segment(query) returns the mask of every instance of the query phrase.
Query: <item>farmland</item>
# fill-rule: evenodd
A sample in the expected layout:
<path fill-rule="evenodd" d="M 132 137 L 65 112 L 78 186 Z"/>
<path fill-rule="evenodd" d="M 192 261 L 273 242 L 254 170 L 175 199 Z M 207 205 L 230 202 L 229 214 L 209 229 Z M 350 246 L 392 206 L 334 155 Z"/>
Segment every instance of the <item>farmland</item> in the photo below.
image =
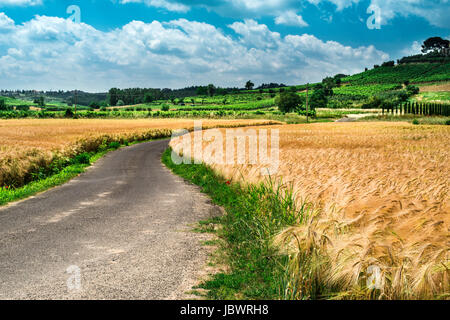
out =
<path fill-rule="evenodd" d="M 405 81 L 409 81 L 412 83 L 431 82 L 436 81 L 448 80 L 450 76 L 449 72 L 450 68 L 450 63 L 425 63 L 421 64 L 412 64 L 398 65 L 394 67 L 381 67 L 372 69 L 365 72 L 341 79 L 344 82 L 348 82 L 353 85 L 376 84 L 397 84 L 402 83 Z"/>
<path fill-rule="evenodd" d="M 447 145 L 450 134 L 450 128 L 445 126 L 415 126 L 403 123 L 379 123 L 297 125 L 273 127 L 280 130 L 280 169 L 271 182 L 287 189 L 292 188 L 298 208 L 309 207 L 310 213 L 280 232 L 274 240 L 278 249 L 291 257 L 289 264 L 292 271 L 291 285 L 296 288 L 309 288 L 308 295 L 326 294 L 343 298 L 369 298 L 369 292 L 364 290 L 365 272 L 368 267 L 375 264 L 380 267 L 385 280 L 381 289 L 377 294 L 383 299 L 399 299 L 432 298 L 448 294 L 448 236 L 450 204 L 448 200 L 449 176 L 449 151 Z M 260 166 L 248 163 L 241 165 L 211 164 L 212 168 L 227 180 L 248 185 L 267 181 L 261 175 Z M 311 281 L 317 282 L 319 289 L 312 289 L 306 284 Z M 295 298 L 302 299 L 306 297 L 299 290 Z M 322 288 L 336 288 L 330 292 Z"/>
<path fill-rule="evenodd" d="M 109 151 L 140 142 L 170 137 L 172 130 L 182 128 L 192 129 L 194 119 L 203 120 L 203 128 L 250 126 L 280 130 L 280 169 L 268 180 L 262 176 L 258 165 L 205 164 L 191 167 L 187 165 L 176 166 L 170 161 L 170 149 L 163 156 L 164 163 L 176 173 L 197 184 L 227 211 L 218 228 L 209 226 L 217 222 L 203 222 L 208 229 L 219 230 L 220 241 L 224 241 L 219 252 L 229 272 L 221 273 L 201 285 L 212 299 L 247 299 L 423 299 L 448 297 L 448 232 L 449 228 L 448 173 L 449 118 L 431 110 L 450 101 L 448 64 L 414 64 L 377 68 L 349 77 L 342 75 L 325 78 L 321 83 L 250 90 L 215 88 L 216 93 L 200 94 L 191 88 L 170 91 L 171 96 L 158 89 L 114 89 L 115 94 L 85 94 L 84 98 L 99 96 L 108 99 L 74 108 L 71 92 L 61 93 L 65 99 L 46 96 L 44 105 L 32 101 L 29 96 L 9 94 L 0 100 L 0 205 L 21 199 L 68 181 Z M 369 290 L 366 284 L 368 268 L 375 265 L 380 268 L 384 281 L 379 290 Z M 297 104 L 289 109 L 282 109 L 281 96 L 293 98 Z M 151 92 L 159 93 L 158 98 L 148 97 Z M 354 123 L 330 123 L 337 120 L 350 121 Z M 306 100 L 310 113 L 307 119 Z"/>
<path fill-rule="evenodd" d="M 86 152 L 96 152 L 104 144 L 143 141 L 159 137 L 169 137 L 173 129 L 192 128 L 194 122 L 187 120 L 92 120 L 55 119 L 49 120 L 25 119 L 23 120 L 7 120 L 0 121 L 0 133 L 2 137 L 0 163 L 0 186 L 18 187 L 39 177 L 39 172 L 47 172 L 59 160 L 66 162 L 76 155 Z M 268 121 L 240 120 L 211 120 L 205 121 L 204 126 L 237 126 L 258 123 L 264 123 Z"/>
<path fill-rule="evenodd" d="M 21 93 L 9 92 L 7 97 L 2 98 L 7 108 L 0 109 L 0 118 L 6 119 L 37 118 L 88 118 L 110 119 L 123 118 L 127 119 L 146 118 L 219 118 L 238 119 L 267 117 L 280 119 L 280 113 L 275 102 L 276 97 L 285 92 L 296 93 L 302 98 L 305 105 L 307 93 L 311 96 L 325 83 L 250 90 L 231 88 L 225 89 L 213 87 L 215 92 L 210 93 L 200 92 L 202 88 L 207 91 L 206 87 L 198 87 L 197 92 L 192 88 L 166 92 L 158 89 L 111 89 L 109 94 L 91 94 L 92 97 L 108 97 L 100 103 L 96 102 L 76 107 L 66 102 L 76 100 L 75 92 L 57 93 L 51 92 L 44 96 L 44 106 L 39 106 L 30 97 Z M 406 100 L 429 102 L 448 102 L 449 63 L 418 63 L 416 64 L 402 64 L 392 67 L 382 66 L 351 76 L 340 75 L 339 82 L 333 85 L 327 99 L 323 100 L 316 108 L 379 109 L 382 101 L 398 103 Z M 411 93 L 405 83 L 416 83 L 421 89 L 420 94 Z M 82 93 L 87 100 L 90 96 L 86 93 Z M 133 104 L 126 105 L 122 99 Z M 149 102 L 141 102 L 148 98 Z"/>

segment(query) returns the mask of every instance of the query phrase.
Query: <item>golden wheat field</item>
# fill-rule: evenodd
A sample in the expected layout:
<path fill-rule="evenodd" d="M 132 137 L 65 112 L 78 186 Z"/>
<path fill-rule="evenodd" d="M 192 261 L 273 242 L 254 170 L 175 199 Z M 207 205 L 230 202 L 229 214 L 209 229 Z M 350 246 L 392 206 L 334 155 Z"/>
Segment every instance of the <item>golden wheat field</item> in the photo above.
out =
<path fill-rule="evenodd" d="M 118 119 L 106 120 L 98 119 L 81 119 L 77 120 L 69 119 L 24 119 L 22 120 L 0 120 L 0 126 L 1 146 L 23 147 L 28 147 L 49 150 L 58 149 L 87 136 L 103 134 L 122 134 L 140 132 L 152 129 L 170 129 L 189 128 L 193 127 L 193 120 L 163 119 L 134 119 L 130 120 Z M 248 120 L 204 120 L 204 126 L 210 126 L 250 124 L 261 124 L 268 121 Z"/>
<path fill-rule="evenodd" d="M 321 124 L 275 126 L 270 128 L 280 130 L 280 169 L 273 178 L 293 187 L 298 204 L 310 203 L 313 209 L 305 221 L 284 231 L 275 238 L 275 244 L 292 258 L 291 266 L 297 280 L 311 277 L 331 287 L 340 289 L 341 296 L 364 297 L 363 285 L 368 277 L 368 269 L 372 266 L 379 268 L 382 276 L 381 293 L 380 298 L 393 299 L 412 299 L 416 298 L 449 297 L 450 209 L 449 197 L 450 171 L 450 128 L 446 126 L 415 126 L 405 123 L 325 123 Z M 213 168 L 229 179 L 249 183 L 264 181 L 265 177 L 261 176 L 260 166 L 248 164 L 242 165 L 212 164 Z M 314 266 L 307 270 L 309 275 L 302 273 L 305 254 Z"/>
<path fill-rule="evenodd" d="M 85 120 L 61 119 L 24 119 L 20 120 L 0 120 L 0 186 L 5 184 L 21 186 L 28 181 L 31 172 L 35 172 L 40 168 L 50 165 L 57 155 L 69 157 L 79 152 L 90 151 L 95 151 L 104 139 L 111 140 L 117 139 L 132 141 L 170 135 L 170 130 L 184 128 L 192 128 L 194 124 L 192 120 L 177 120 L 173 119 L 165 120 L 149 119 L 133 120 L 109 120 L 89 119 Z M 267 121 L 249 120 L 204 120 L 204 127 L 226 126 L 236 126 L 248 124 L 260 124 L 267 123 Z"/>

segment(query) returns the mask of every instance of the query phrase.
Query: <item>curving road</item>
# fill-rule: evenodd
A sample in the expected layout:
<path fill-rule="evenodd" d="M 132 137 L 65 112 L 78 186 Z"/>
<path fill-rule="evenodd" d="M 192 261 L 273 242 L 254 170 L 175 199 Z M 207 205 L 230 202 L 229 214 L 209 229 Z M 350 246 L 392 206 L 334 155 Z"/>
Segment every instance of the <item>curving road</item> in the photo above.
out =
<path fill-rule="evenodd" d="M 66 184 L 29 199 L 0 209 L 0 299 L 181 299 L 186 297 L 185 293 L 196 283 L 204 268 L 208 252 L 200 245 L 205 236 L 191 231 L 195 222 L 220 214 L 220 210 L 209 202 L 208 198 L 200 193 L 197 188 L 170 173 L 161 163 L 160 158 L 169 141 L 165 140 L 135 145 L 110 153 L 77 178 Z"/>

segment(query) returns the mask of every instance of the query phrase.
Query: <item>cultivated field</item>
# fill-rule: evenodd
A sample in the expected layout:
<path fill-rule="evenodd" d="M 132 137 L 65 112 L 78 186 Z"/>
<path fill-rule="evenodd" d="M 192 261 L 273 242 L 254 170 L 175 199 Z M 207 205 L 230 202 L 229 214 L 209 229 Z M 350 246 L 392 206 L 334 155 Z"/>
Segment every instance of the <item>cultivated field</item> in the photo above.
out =
<path fill-rule="evenodd" d="M 171 130 L 183 128 L 188 129 L 193 127 L 193 120 L 154 120 L 150 119 L 134 120 L 111 120 L 35 119 L 23 119 L 21 120 L 0 120 L 0 134 L 1 138 L 0 147 L 0 186 L 21 186 L 33 179 L 32 175 L 50 166 L 55 159 L 62 158 L 69 158 L 79 153 L 96 151 L 101 144 L 116 141 L 122 142 L 127 141 L 132 142 L 146 140 L 152 138 L 170 136 Z M 248 124 L 262 124 L 268 121 L 248 120 L 206 120 L 203 125 L 212 127 L 219 126 L 238 126 Z"/>
<path fill-rule="evenodd" d="M 379 123 L 330 123 L 271 127 L 280 130 L 280 168 L 278 174 L 272 178 L 294 188 L 299 206 L 307 202 L 312 208 L 300 223 L 282 232 L 275 240 L 281 251 L 290 253 L 293 283 L 317 283 L 340 292 L 341 297 L 368 298 L 369 293 L 364 289 L 371 265 L 380 268 L 382 277 L 381 289 L 375 297 L 391 299 L 449 297 L 450 204 L 448 193 L 450 181 L 450 167 L 449 156 L 450 128 L 446 126 L 415 126 L 405 123 Z M 213 165 L 214 169 L 229 179 L 249 183 L 265 181 L 257 165 Z"/>

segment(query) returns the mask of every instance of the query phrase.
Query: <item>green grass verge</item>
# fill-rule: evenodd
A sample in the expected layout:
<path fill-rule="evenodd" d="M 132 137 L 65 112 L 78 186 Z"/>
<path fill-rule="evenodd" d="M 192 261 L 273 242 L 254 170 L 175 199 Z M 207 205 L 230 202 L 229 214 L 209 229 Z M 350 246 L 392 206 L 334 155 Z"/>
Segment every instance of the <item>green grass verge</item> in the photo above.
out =
<path fill-rule="evenodd" d="M 114 151 L 122 147 L 129 146 L 146 142 L 166 139 L 169 137 L 161 137 L 147 140 L 128 142 L 121 144 L 118 142 L 114 142 L 104 149 L 90 153 L 83 153 L 74 157 L 71 161 L 73 163 L 58 170 L 58 172 L 46 177 L 31 182 L 21 187 L 16 188 L 6 187 L 0 187 L 0 206 L 2 206 L 15 201 L 21 200 L 65 183 L 69 181 L 73 178 L 84 172 L 86 168 L 90 166 L 100 159 L 109 152 Z M 82 160 L 85 158 L 86 156 L 86 160 Z"/>
<path fill-rule="evenodd" d="M 64 168 L 59 172 L 48 177 L 31 182 L 22 187 L 16 188 L 0 188 L 0 206 L 29 197 L 64 183 L 84 172 L 87 167 L 88 167 L 109 152 L 117 149 L 113 148 L 92 154 L 89 159 L 89 164 L 85 163 L 75 163 Z"/>
<path fill-rule="evenodd" d="M 176 174 L 201 187 L 202 191 L 210 196 L 215 204 L 222 206 L 227 212 L 223 217 L 205 222 L 199 228 L 205 232 L 215 232 L 221 241 L 218 254 L 229 268 L 229 272 L 216 274 L 198 287 L 208 291 L 206 298 L 223 300 L 232 299 L 289 299 L 294 297 L 298 298 L 297 294 L 290 291 L 289 264 L 289 258 L 279 253 L 272 245 L 273 237 L 286 227 L 302 223 L 310 211 L 307 205 L 298 208 L 295 203 L 292 188 L 277 187 L 268 179 L 268 183 L 244 187 L 237 183 L 228 182 L 205 165 L 177 165 L 172 162 L 170 148 L 162 155 L 162 162 Z M 317 286 L 308 294 L 308 298 L 318 298 L 324 289 Z M 220 228 L 212 228 L 210 224 L 220 224 Z"/>
<path fill-rule="evenodd" d="M 118 141 L 113 141 L 108 144 L 100 145 L 97 150 L 90 153 L 85 152 L 77 155 L 71 159 L 56 159 L 49 168 L 40 168 L 39 172 L 33 174 L 33 180 L 22 186 L 13 187 L 11 186 L 0 186 L 0 206 L 7 204 L 11 202 L 20 200 L 64 183 L 83 172 L 86 167 L 95 162 L 109 152 L 124 146 L 129 146 L 146 142 L 167 139 L 171 136 L 169 132 L 168 135 L 156 136 L 152 138 L 148 136 L 142 140 L 135 140 L 130 142 L 122 139 Z M 231 126 L 232 127 L 246 127 L 246 125 Z M 261 125 L 269 125 L 277 123 L 267 123 Z"/>

